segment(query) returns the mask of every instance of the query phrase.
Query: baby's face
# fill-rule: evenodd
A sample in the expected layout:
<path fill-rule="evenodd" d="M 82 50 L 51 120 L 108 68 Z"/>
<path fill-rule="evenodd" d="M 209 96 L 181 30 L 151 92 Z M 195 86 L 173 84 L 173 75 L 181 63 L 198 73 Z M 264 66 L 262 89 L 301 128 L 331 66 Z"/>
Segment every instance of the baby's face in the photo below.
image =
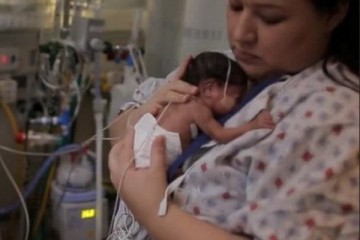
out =
<path fill-rule="evenodd" d="M 214 113 L 219 115 L 223 115 L 229 113 L 236 105 L 240 99 L 241 95 L 241 87 L 237 86 L 229 85 L 225 94 L 224 96 L 224 86 L 219 86 L 213 89 L 217 92 L 213 96 L 213 104 L 210 106 Z"/>

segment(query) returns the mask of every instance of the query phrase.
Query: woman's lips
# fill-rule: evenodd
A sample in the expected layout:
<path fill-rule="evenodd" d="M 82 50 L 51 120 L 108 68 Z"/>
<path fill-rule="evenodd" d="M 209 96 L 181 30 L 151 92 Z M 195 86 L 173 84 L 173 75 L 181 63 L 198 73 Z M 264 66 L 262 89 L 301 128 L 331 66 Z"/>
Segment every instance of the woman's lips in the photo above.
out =
<path fill-rule="evenodd" d="M 253 54 L 242 51 L 237 51 L 239 52 L 235 52 L 235 55 L 237 60 L 246 64 L 253 64 L 259 62 L 260 58 L 257 56 Z"/>

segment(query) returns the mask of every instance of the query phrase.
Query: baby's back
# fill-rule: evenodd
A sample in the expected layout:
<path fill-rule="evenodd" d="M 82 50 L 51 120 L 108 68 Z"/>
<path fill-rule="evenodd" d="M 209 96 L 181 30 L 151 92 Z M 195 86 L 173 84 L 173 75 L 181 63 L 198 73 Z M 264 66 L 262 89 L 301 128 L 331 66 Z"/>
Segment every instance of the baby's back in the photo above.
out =
<path fill-rule="evenodd" d="M 192 105 L 191 101 L 187 103 L 177 104 L 174 103 L 169 106 L 164 113 L 159 122 L 159 125 L 163 128 L 169 131 L 179 133 L 182 146 L 183 151 L 189 144 L 191 140 L 192 136 L 190 128 L 191 124 L 194 124 L 193 114 L 192 114 L 190 105 Z"/>

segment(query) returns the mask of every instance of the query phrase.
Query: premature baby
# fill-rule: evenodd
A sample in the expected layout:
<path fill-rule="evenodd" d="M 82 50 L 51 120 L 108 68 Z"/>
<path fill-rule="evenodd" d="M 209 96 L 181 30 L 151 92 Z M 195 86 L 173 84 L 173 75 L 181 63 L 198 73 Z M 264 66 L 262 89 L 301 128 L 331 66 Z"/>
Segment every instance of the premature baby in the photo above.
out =
<path fill-rule="evenodd" d="M 230 112 L 242 98 L 246 92 L 247 88 L 247 78 L 244 72 L 237 63 L 221 53 L 215 52 L 204 52 L 195 57 L 189 64 L 183 77 L 183 80 L 198 87 L 198 94 L 185 103 L 175 104 L 169 104 L 157 117 L 147 113 L 139 120 L 135 126 L 135 134 L 134 149 L 136 168 L 148 167 L 150 163 L 150 149 L 153 141 L 157 136 L 162 135 L 166 138 L 166 149 L 168 164 L 170 164 L 189 144 L 199 129 L 214 140 L 220 143 L 226 143 L 251 130 L 262 128 L 273 128 L 274 126 L 269 112 L 265 111 L 261 112 L 252 120 L 244 125 L 233 128 L 225 128 L 216 121 L 215 117 L 224 115 Z"/>

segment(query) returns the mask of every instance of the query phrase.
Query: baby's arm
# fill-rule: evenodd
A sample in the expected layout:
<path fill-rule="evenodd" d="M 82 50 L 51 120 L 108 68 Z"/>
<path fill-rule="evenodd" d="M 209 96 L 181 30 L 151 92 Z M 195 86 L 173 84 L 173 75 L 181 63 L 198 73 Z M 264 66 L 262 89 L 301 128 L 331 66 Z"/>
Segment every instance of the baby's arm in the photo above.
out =
<path fill-rule="evenodd" d="M 265 110 L 260 112 L 255 118 L 239 127 L 225 128 L 216 121 L 212 113 L 208 108 L 204 107 L 200 107 L 199 111 L 193 111 L 194 115 L 194 120 L 198 127 L 206 134 L 213 139 L 220 143 L 226 143 L 234 139 L 251 130 L 263 128 L 267 128 L 272 129 L 275 125 L 269 112 Z"/>

